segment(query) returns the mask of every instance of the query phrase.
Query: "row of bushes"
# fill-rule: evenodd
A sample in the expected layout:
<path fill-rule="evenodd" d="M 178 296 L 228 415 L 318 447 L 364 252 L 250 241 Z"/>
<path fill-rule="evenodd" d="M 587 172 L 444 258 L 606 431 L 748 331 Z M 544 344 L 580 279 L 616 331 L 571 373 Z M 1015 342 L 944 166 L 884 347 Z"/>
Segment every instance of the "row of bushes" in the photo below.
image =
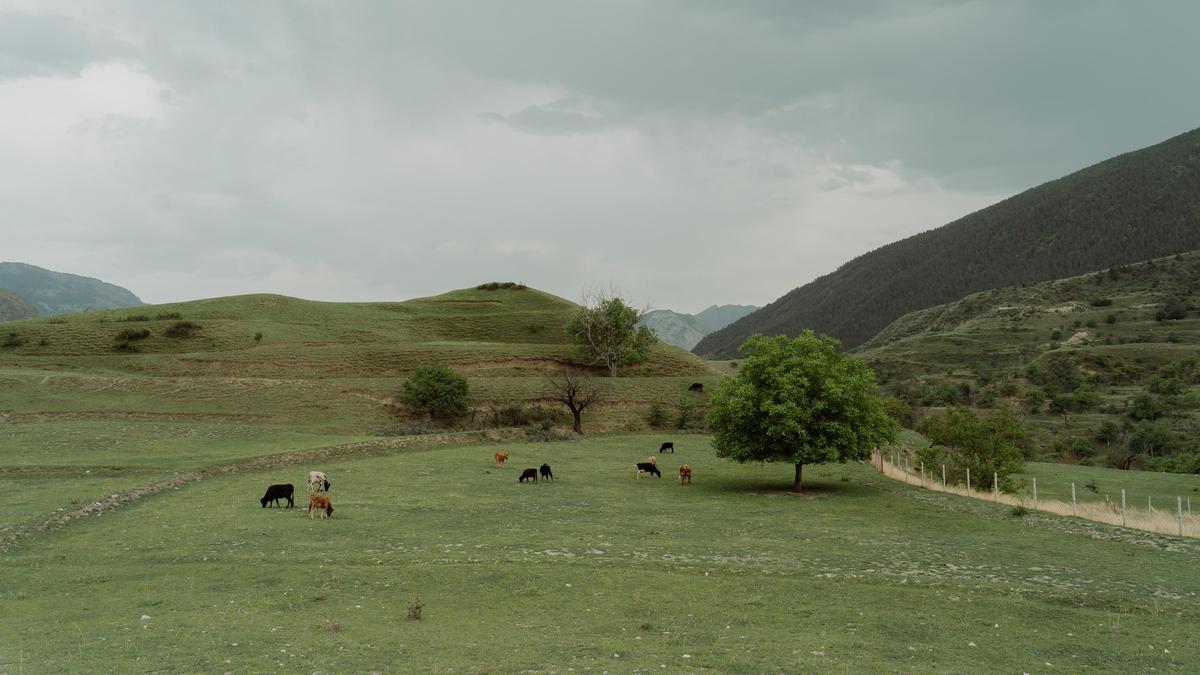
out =
<path fill-rule="evenodd" d="M 148 329 L 137 329 L 127 328 L 116 334 L 114 338 L 114 350 L 123 353 L 135 353 L 141 350 L 135 343 L 150 338 L 152 332 Z M 202 329 L 201 325 L 188 321 L 179 321 L 163 331 L 164 336 L 179 339 L 191 338 Z"/>

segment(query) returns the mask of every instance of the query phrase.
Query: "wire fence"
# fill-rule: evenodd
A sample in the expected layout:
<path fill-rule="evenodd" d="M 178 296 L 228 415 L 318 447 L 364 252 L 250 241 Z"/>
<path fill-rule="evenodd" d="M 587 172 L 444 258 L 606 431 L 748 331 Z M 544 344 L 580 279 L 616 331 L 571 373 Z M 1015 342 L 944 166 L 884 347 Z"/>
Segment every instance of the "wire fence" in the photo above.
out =
<path fill-rule="evenodd" d="M 968 471 L 966 484 L 946 482 L 946 467 L 928 467 L 910 462 L 908 455 L 902 452 L 888 452 L 876 450 L 871 457 L 876 470 L 886 477 L 930 490 L 937 491 L 1064 516 L 1071 516 L 1114 525 L 1158 533 L 1196 538 L 1200 538 L 1200 514 L 1193 514 L 1190 497 L 1177 496 L 1166 508 L 1155 508 L 1149 498 L 1144 509 L 1135 505 L 1122 488 L 1120 503 L 1107 497 L 1104 502 L 1078 500 L 1076 483 L 1071 483 L 1072 500 L 1068 502 L 1055 499 L 1039 499 L 1037 481 L 1033 478 L 1031 495 L 1008 494 L 997 490 L 997 476 L 971 477 Z"/>

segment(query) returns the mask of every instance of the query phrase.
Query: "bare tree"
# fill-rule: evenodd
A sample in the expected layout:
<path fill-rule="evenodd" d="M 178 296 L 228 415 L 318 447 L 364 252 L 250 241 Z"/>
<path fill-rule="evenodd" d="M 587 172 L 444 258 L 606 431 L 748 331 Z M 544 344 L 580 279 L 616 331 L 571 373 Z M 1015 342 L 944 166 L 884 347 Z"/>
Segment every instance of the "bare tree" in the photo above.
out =
<path fill-rule="evenodd" d="M 579 434 L 583 434 L 581 417 L 584 411 L 594 404 L 602 400 L 604 396 L 604 389 L 596 379 L 590 375 L 580 371 L 569 371 L 559 374 L 547 375 L 546 380 L 550 396 L 568 407 L 573 415 L 574 431 Z"/>

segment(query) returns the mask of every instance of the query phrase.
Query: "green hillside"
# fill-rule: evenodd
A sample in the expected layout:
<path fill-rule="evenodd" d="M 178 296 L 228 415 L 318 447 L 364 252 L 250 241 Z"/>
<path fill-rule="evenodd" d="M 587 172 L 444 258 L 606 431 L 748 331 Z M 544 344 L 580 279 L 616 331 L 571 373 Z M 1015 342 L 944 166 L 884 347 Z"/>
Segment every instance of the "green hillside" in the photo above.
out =
<path fill-rule="evenodd" d="M 46 316 L 93 309 L 117 308 L 139 306 L 144 304 L 139 298 L 127 289 L 89 277 L 49 270 L 28 264 L 13 262 L 0 262 L 0 288 L 13 291 L 31 303 L 41 315 Z"/>
<path fill-rule="evenodd" d="M 97 311 L 9 323 L 5 329 L 16 337 L 0 351 L 0 377 L 7 385 L 0 394 L 0 409 L 40 411 L 88 411 L 237 414 L 265 417 L 292 424 L 313 424 L 342 433 L 373 433 L 395 422 L 395 410 L 389 405 L 408 372 L 433 362 L 445 363 L 469 379 L 477 417 L 497 406 L 544 399 L 544 375 L 569 364 L 564 326 L 575 305 L 537 290 L 467 290 L 397 303 L 325 303 L 272 295 L 252 295 L 116 310 Z M 647 401 L 673 402 L 692 380 L 717 377 L 701 359 L 681 350 L 659 344 L 647 363 L 625 369 L 613 383 L 609 403 L 597 411 L 596 420 L 620 426 L 638 420 Z"/>
<path fill-rule="evenodd" d="M 885 387 L 918 408 L 958 404 L 989 408 L 1007 407 L 1023 415 L 1034 432 L 1037 452 L 1059 460 L 1200 473 L 1200 324 L 1200 251 L 1047 282 L 990 290 L 900 317 L 858 351 L 877 371 Z"/>
<path fill-rule="evenodd" d="M 705 338 L 692 351 L 710 358 L 732 358 L 744 339 L 754 333 L 798 335 L 805 328 L 839 337 L 848 348 L 864 343 L 890 323 L 908 312 L 953 301 L 970 293 L 1022 283 L 1050 280 L 1200 248 L 1200 132 L 1199 128 L 1145 149 L 1124 154 L 1029 190 L 949 224 L 888 245 L 849 261 L 836 271 L 792 291 L 758 311 Z"/>

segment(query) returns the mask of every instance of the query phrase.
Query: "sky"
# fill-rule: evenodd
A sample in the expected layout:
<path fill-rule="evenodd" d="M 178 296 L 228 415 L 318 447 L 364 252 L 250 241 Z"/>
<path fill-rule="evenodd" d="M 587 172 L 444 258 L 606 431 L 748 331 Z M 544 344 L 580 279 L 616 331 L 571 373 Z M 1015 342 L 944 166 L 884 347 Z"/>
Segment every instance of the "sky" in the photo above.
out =
<path fill-rule="evenodd" d="M 849 2 L 658 0 L 653 1 L 207 2 L 0 0 L 0 258 L 103 279 L 156 303 L 261 291 L 331 301 L 403 300 L 493 281 L 517 281 L 577 301 L 589 290 L 614 288 L 634 305 L 697 312 L 714 303 L 762 305 L 874 248 L 946 223 L 1052 178 L 1199 127 L 1200 2 L 876 0 Z"/>

